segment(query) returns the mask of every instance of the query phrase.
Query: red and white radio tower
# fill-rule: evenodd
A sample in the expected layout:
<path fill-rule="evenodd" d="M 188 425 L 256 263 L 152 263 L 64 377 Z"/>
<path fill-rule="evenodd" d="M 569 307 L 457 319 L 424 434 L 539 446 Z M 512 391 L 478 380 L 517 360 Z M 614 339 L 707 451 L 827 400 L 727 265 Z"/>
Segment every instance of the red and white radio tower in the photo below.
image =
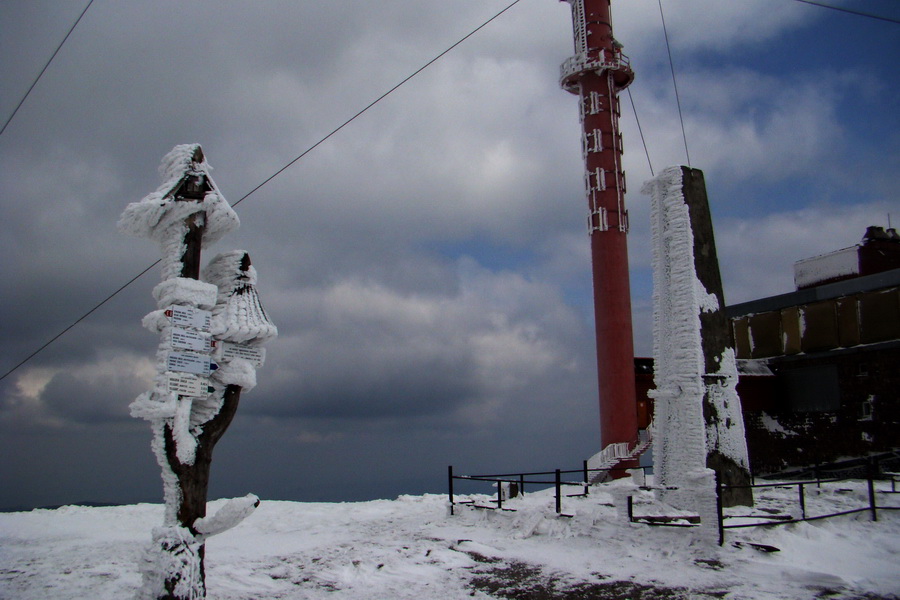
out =
<path fill-rule="evenodd" d="M 619 43 L 613 38 L 609 0 L 566 0 L 572 5 L 575 54 L 561 65 L 560 85 L 564 90 L 579 96 L 582 127 L 582 147 L 585 166 L 585 183 L 589 208 L 588 225 L 591 243 L 601 430 L 602 445 L 627 443 L 630 449 L 637 443 L 638 432 L 629 276 L 627 250 L 628 214 L 624 206 L 625 178 L 622 166 L 622 140 L 618 125 L 620 112 L 617 94 L 633 81 L 634 75 Z"/>

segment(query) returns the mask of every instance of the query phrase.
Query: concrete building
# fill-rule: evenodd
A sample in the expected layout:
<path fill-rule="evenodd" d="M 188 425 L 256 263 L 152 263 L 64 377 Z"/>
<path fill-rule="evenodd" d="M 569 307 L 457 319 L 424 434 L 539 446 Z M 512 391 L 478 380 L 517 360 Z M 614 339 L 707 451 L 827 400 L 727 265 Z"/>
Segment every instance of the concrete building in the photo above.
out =
<path fill-rule="evenodd" d="M 756 476 L 795 467 L 810 466 L 900 448 L 900 239 L 895 230 L 870 227 L 858 245 L 797 262 L 794 268 L 797 291 L 727 307 L 742 376 L 738 387 L 743 409 L 751 467 Z"/>

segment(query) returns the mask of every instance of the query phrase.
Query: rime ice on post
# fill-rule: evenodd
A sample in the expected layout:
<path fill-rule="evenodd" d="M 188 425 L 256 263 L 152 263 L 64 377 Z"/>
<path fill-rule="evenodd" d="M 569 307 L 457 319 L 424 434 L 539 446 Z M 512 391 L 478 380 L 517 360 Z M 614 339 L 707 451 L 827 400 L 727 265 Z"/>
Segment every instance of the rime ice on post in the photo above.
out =
<path fill-rule="evenodd" d="M 715 523 L 714 469 L 728 479 L 727 483 L 749 482 L 748 460 L 740 404 L 735 390 L 737 375 L 733 349 L 728 347 L 709 317 L 721 313 L 723 302 L 720 289 L 709 289 L 698 276 L 703 259 L 695 254 L 698 243 L 692 224 L 692 208 L 684 196 L 688 178 L 696 171 L 673 166 L 645 184 L 643 193 L 651 195 L 651 226 L 653 242 L 654 318 L 654 378 L 656 389 L 650 392 L 655 399 L 654 432 L 654 474 L 664 500 L 676 506 L 699 511 Z M 704 250 L 714 259 L 714 248 Z"/>
<path fill-rule="evenodd" d="M 205 280 L 217 286 L 218 294 L 213 312 L 211 329 L 216 338 L 235 344 L 244 344 L 256 348 L 277 336 L 277 329 L 269 319 L 262 307 L 255 289 L 257 273 L 245 251 L 236 250 L 216 256 L 208 265 L 203 273 Z"/>
<path fill-rule="evenodd" d="M 204 249 L 239 227 L 239 218 L 219 192 L 209 175 L 210 168 L 198 144 L 178 145 L 164 157 L 159 169 L 163 182 L 158 189 L 138 202 L 129 204 L 119 220 L 118 227 L 122 232 L 156 241 L 161 245 L 163 265 L 162 281 L 183 277 L 198 279 L 200 266 L 188 254 L 189 246 L 198 243 Z M 203 230 L 198 240 L 198 230 Z"/>
<path fill-rule="evenodd" d="M 129 204 L 117 225 L 121 231 L 158 242 L 162 251 L 162 282 L 152 290 L 158 309 L 144 317 L 143 326 L 160 335 L 154 388 L 135 399 L 131 406 L 132 416 L 149 420 L 153 434 L 152 448 L 162 471 L 166 509 L 163 526 L 156 528 L 142 568 L 144 584 L 140 594 L 145 599 L 178 600 L 205 598 L 204 539 L 236 525 L 259 504 L 253 494 L 229 501 L 215 516 L 206 517 L 206 497 L 213 448 L 229 426 L 238 406 L 241 391 L 248 391 L 256 385 L 255 369 L 263 364 L 264 350 L 261 345 L 277 335 L 277 330 L 263 310 L 255 290 L 256 272 L 244 250 L 219 255 L 206 269 L 206 281 L 199 281 L 200 251 L 239 226 L 239 219 L 209 177 L 210 168 L 198 144 L 176 146 L 161 162 L 162 186 L 139 202 Z"/>

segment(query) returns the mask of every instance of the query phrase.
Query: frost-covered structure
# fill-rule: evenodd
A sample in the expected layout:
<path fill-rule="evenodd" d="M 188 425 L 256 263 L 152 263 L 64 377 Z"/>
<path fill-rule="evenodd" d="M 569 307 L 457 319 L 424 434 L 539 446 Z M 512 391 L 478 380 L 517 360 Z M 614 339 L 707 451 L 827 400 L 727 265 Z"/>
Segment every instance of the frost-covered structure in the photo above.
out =
<path fill-rule="evenodd" d="M 186 144 L 177 146 L 164 157 L 159 168 L 163 181 L 157 190 L 139 201 L 128 205 L 118 221 L 118 229 L 124 233 L 153 240 L 160 244 L 162 252 L 162 278 L 164 282 L 181 276 L 188 234 L 192 227 L 202 228 L 201 247 L 205 248 L 220 240 L 226 234 L 237 229 L 240 223 L 237 215 L 217 189 L 209 174 L 211 170 L 198 144 Z"/>
<path fill-rule="evenodd" d="M 162 282 L 152 290 L 158 308 L 143 318 L 143 326 L 160 336 L 154 387 L 136 398 L 130 406 L 132 416 L 149 421 L 153 432 L 152 448 L 162 471 L 166 511 L 163 525 L 155 529 L 142 568 L 144 582 L 140 598 L 205 598 L 203 547 L 206 538 L 234 526 L 254 510 L 259 501 L 253 494 L 230 501 L 211 517 L 206 517 L 206 497 L 212 450 L 232 420 L 242 393 L 256 386 L 255 370 L 263 364 L 265 353 L 261 345 L 277 336 L 277 330 L 262 308 L 255 288 L 257 275 L 246 252 L 239 250 L 217 255 L 205 270 L 203 280 L 198 280 L 200 251 L 239 226 L 239 219 L 208 175 L 210 170 L 199 144 L 177 145 L 163 160 L 160 169 L 164 181 L 158 190 L 126 208 L 118 224 L 120 231 L 156 241 L 162 249 Z"/>
<path fill-rule="evenodd" d="M 646 183 L 642 191 L 651 196 L 651 227 L 653 243 L 654 319 L 654 400 L 654 474 L 664 500 L 674 505 L 698 510 L 704 522 L 715 522 L 715 472 L 732 466 L 749 476 L 749 469 L 740 403 L 736 393 L 737 371 L 733 349 L 721 342 L 714 356 L 709 357 L 711 344 L 705 339 L 700 323 L 723 308 L 720 290 L 709 291 L 698 276 L 690 205 L 685 199 L 685 169 L 673 166 Z"/>

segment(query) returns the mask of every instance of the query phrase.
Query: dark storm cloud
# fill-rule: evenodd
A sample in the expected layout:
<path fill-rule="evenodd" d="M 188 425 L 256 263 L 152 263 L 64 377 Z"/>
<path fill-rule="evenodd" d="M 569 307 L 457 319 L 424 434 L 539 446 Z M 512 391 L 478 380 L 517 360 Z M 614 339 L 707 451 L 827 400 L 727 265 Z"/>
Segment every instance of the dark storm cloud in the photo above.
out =
<path fill-rule="evenodd" d="M 41 400 L 53 414 L 67 420 L 82 424 L 116 422 L 130 420 L 128 408 L 121 396 L 129 394 L 135 396 L 144 391 L 148 381 L 139 379 L 125 369 L 131 365 L 110 366 L 110 371 L 87 377 L 77 377 L 67 372 L 58 373 L 51 378 L 41 394 Z"/>
<path fill-rule="evenodd" d="M 509 402 L 511 396 L 538 385 L 538 380 L 553 371 L 553 380 L 579 360 L 571 347 L 585 339 L 577 315 L 563 306 L 553 290 L 513 274 L 496 279 L 481 269 L 470 267 L 457 274 L 444 274 L 459 281 L 450 291 L 428 293 L 425 286 L 411 292 L 372 282 L 349 280 L 323 288 L 306 288 L 292 295 L 293 304 L 282 299 L 269 312 L 284 315 L 281 338 L 273 344 L 266 370 L 272 374 L 261 399 L 250 410 L 264 414 L 324 418 L 394 418 L 402 416 L 451 415 L 467 410 L 479 411 L 492 404 Z"/>
<path fill-rule="evenodd" d="M 358 335 L 319 341 L 316 346 L 291 355 L 296 364 L 283 365 L 294 377 L 282 388 L 271 388 L 264 391 L 268 401 L 258 404 L 254 412 L 284 416 L 356 419 L 410 417 L 451 412 L 471 398 L 476 388 L 471 358 L 463 353 L 438 352 L 436 348 L 422 350 L 416 343 L 406 339 L 365 338 Z"/>

